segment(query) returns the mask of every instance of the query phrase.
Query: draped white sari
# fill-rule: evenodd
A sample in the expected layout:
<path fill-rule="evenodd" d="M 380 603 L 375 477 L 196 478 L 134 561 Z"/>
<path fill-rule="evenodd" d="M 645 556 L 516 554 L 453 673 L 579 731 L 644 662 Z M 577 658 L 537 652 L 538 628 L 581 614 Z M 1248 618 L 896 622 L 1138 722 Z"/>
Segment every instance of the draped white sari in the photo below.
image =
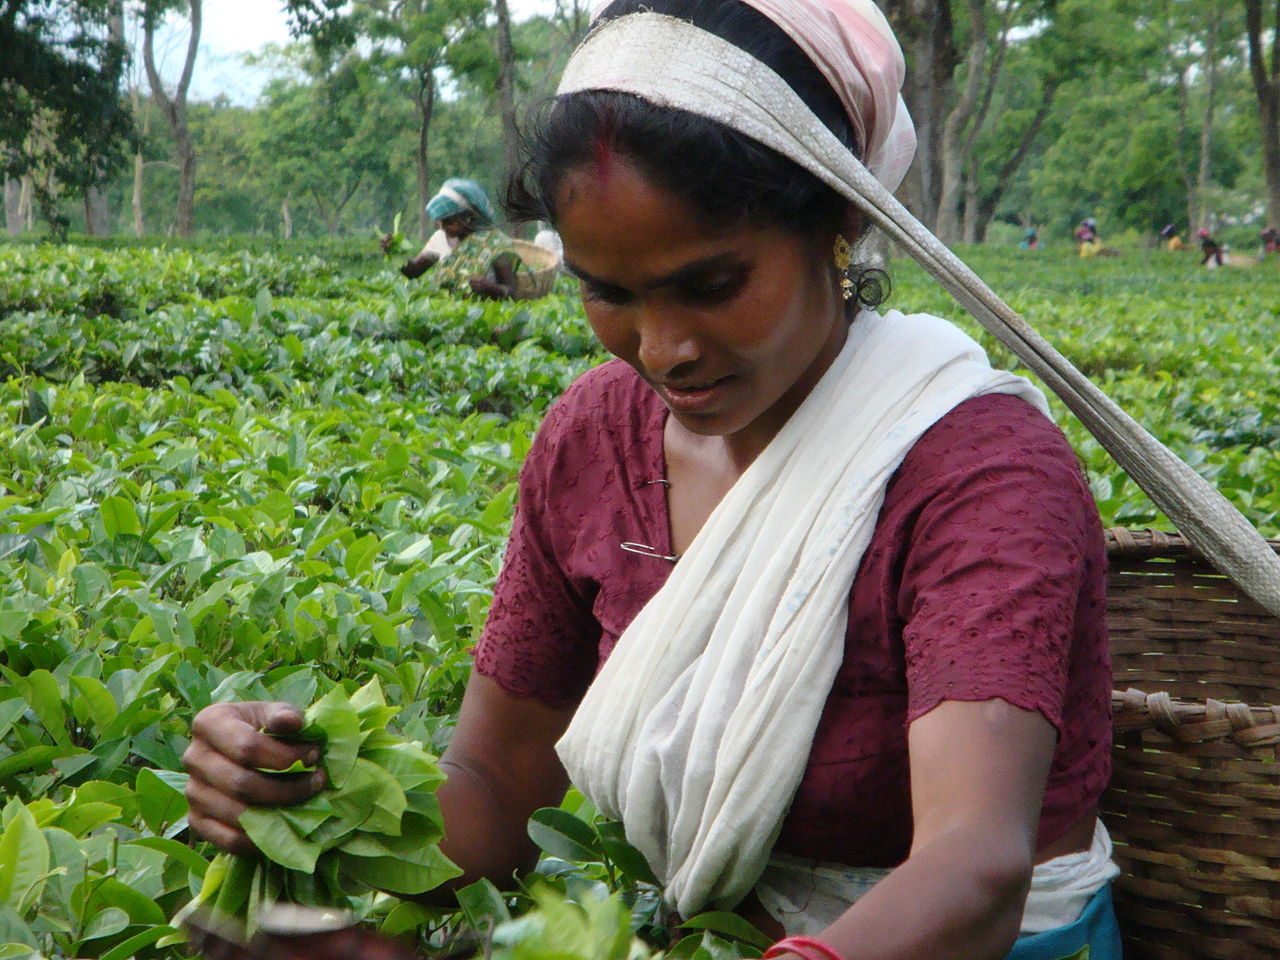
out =
<path fill-rule="evenodd" d="M 965 399 L 988 393 L 1015 393 L 1045 411 L 1044 397 L 1027 380 L 991 368 L 981 347 L 956 327 L 934 316 L 863 312 L 852 325 L 844 348 L 806 400 L 715 509 L 667 581 L 626 630 L 582 702 L 558 750 L 574 782 L 603 812 L 622 821 L 629 840 L 647 856 L 675 909 L 687 916 L 708 905 L 733 905 L 750 890 L 763 870 L 806 763 L 817 723 L 844 652 L 849 591 L 872 534 L 888 481 L 916 440 L 941 417 Z"/>

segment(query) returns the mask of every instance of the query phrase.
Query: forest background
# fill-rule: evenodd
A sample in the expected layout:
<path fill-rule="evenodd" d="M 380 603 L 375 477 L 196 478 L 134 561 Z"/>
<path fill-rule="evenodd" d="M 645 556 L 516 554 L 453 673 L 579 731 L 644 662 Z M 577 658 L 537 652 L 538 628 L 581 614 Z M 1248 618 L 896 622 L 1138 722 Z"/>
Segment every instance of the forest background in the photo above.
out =
<path fill-rule="evenodd" d="M 566 58 L 587 27 L 586 0 L 558 0 L 552 12 L 513 22 L 505 0 L 283 0 L 295 41 L 252 56 L 269 77 L 255 103 L 189 99 L 192 68 L 201 55 L 201 26 L 220 6 L 203 0 L 0 0 L 0 158 L 4 167 L 5 221 L 8 234 L 173 235 L 347 236 L 388 229 L 398 214 L 409 237 L 427 232 L 423 203 L 447 176 L 472 176 L 496 192 L 515 157 L 516 115 L 550 95 Z M 1080 218 L 1095 217 L 1108 244 L 1149 244 L 1168 222 L 1184 233 L 1203 226 L 1251 253 L 1260 227 L 1280 221 L 1280 0 L 880 0 L 902 41 L 909 67 L 905 94 L 919 130 L 920 154 L 901 192 L 909 207 L 947 242 L 1015 241 L 1035 225 L 1043 240 L 1066 239 Z M 157 35 L 183 36 L 172 78 L 157 71 Z"/>

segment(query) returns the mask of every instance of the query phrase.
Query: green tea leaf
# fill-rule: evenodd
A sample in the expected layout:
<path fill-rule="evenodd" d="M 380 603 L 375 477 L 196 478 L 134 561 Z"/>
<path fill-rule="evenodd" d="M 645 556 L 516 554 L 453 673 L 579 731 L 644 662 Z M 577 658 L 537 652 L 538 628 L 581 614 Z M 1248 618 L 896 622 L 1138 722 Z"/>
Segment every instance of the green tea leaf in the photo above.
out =
<path fill-rule="evenodd" d="M 99 956 L 98 960 L 126 960 L 137 955 L 147 947 L 158 943 L 167 937 L 182 936 L 180 932 L 172 926 L 165 924 L 161 924 L 146 929 L 124 940 Z"/>
<path fill-rule="evenodd" d="M 176 840 L 160 837 L 145 837 L 130 841 L 131 845 L 161 852 L 167 857 L 186 866 L 192 875 L 200 878 L 204 877 L 209 866 L 209 862 L 193 849 Z"/>
<path fill-rule="evenodd" d="M 340 687 L 336 687 L 305 711 L 306 726 L 303 733 L 313 729 L 323 732 L 325 739 L 325 748 L 322 762 L 331 788 L 342 789 L 355 763 L 360 749 L 361 733 L 358 713 L 352 706 Z"/>
<path fill-rule="evenodd" d="M 135 783 L 135 790 L 138 797 L 140 813 L 144 821 L 154 834 L 162 834 L 167 826 L 176 822 L 188 814 L 188 806 L 184 793 L 161 779 L 156 773 L 149 769 L 142 769 L 138 773 Z"/>
<path fill-rule="evenodd" d="M 43 880 L 49 868 L 49 846 L 33 815 L 20 801 L 14 798 L 4 807 L 4 817 L 8 822 L 0 836 L 0 904 L 5 904 L 17 911 L 21 911 L 26 899 L 34 887 Z"/>
<path fill-rule="evenodd" d="M 98 910 L 90 919 L 83 935 L 83 940 L 89 941 L 103 937 L 112 936 L 126 929 L 130 924 L 130 918 L 126 912 L 116 907 L 108 907 Z"/>
<path fill-rule="evenodd" d="M 251 807 L 244 811 L 239 818 L 239 825 L 269 859 L 290 869 L 309 873 L 315 869 L 316 860 L 323 851 L 321 846 L 298 835 L 286 819 L 274 809 Z"/>
<path fill-rule="evenodd" d="M 512 917 L 504 899 L 492 882 L 486 879 L 482 879 L 457 891 L 457 900 L 470 926 L 482 932 L 490 926 L 509 921 Z"/>
<path fill-rule="evenodd" d="M 772 939 L 761 932 L 748 921 L 731 912 L 711 911 L 698 914 L 682 923 L 682 928 L 707 931 L 750 944 L 765 950 L 773 943 Z"/>
<path fill-rule="evenodd" d="M 345 873 L 375 889 L 380 889 L 399 894 L 412 895 L 424 893 L 461 874 L 461 870 L 450 861 L 436 848 L 431 848 L 427 856 L 428 863 L 412 863 L 398 858 L 386 857 L 369 858 L 343 855 L 341 862 Z"/>
<path fill-rule="evenodd" d="M 100 507 L 100 514 L 106 536 L 113 540 L 122 535 L 141 536 L 142 528 L 137 513 L 132 503 L 121 497 L 113 496 L 104 499 Z"/>
<path fill-rule="evenodd" d="M 548 807 L 533 812 L 528 824 L 528 835 L 543 851 L 561 859 L 573 861 L 598 861 L 601 856 L 597 841 L 597 835 L 590 825 L 564 810 Z"/>

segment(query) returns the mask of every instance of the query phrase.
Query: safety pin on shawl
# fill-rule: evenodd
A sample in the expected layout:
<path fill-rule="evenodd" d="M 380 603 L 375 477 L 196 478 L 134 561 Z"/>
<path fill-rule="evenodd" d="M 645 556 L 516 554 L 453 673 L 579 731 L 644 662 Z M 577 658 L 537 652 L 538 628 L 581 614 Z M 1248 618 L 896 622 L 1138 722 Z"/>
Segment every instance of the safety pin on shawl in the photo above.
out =
<path fill-rule="evenodd" d="M 620 544 L 622 550 L 643 556 L 667 561 L 673 563 L 677 562 L 680 558 L 680 554 L 662 554 L 655 547 L 641 543 L 628 541 Z M 641 488 L 653 485 L 660 485 L 670 488 L 670 481 L 664 478 L 659 478 L 640 483 Z"/>
<path fill-rule="evenodd" d="M 628 541 L 620 543 L 621 550 L 643 556 L 664 560 L 673 563 L 677 562 L 680 558 L 680 554 L 664 554 L 658 551 L 655 547 L 641 543 Z"/>

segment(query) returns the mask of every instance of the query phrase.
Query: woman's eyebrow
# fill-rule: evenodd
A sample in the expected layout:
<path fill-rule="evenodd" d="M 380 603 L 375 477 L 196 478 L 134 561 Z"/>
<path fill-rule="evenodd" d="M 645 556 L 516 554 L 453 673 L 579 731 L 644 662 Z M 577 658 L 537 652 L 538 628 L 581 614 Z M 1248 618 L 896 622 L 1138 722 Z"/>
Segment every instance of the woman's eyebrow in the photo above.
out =
<path fill-rule="evenodd" d="M 698 278 L 703 274 L 738 265 L 739 259 L 734 253 L 719 253 L 686 264 L 645 284 L 644 289 L 652 289 L 667 286 L 676 286 Z M 572 276 L 591 286 L 606 288 L 616 288 L 618 284 L 594 276 L 566 258 L 563 262 L 563 268 Z"/>

